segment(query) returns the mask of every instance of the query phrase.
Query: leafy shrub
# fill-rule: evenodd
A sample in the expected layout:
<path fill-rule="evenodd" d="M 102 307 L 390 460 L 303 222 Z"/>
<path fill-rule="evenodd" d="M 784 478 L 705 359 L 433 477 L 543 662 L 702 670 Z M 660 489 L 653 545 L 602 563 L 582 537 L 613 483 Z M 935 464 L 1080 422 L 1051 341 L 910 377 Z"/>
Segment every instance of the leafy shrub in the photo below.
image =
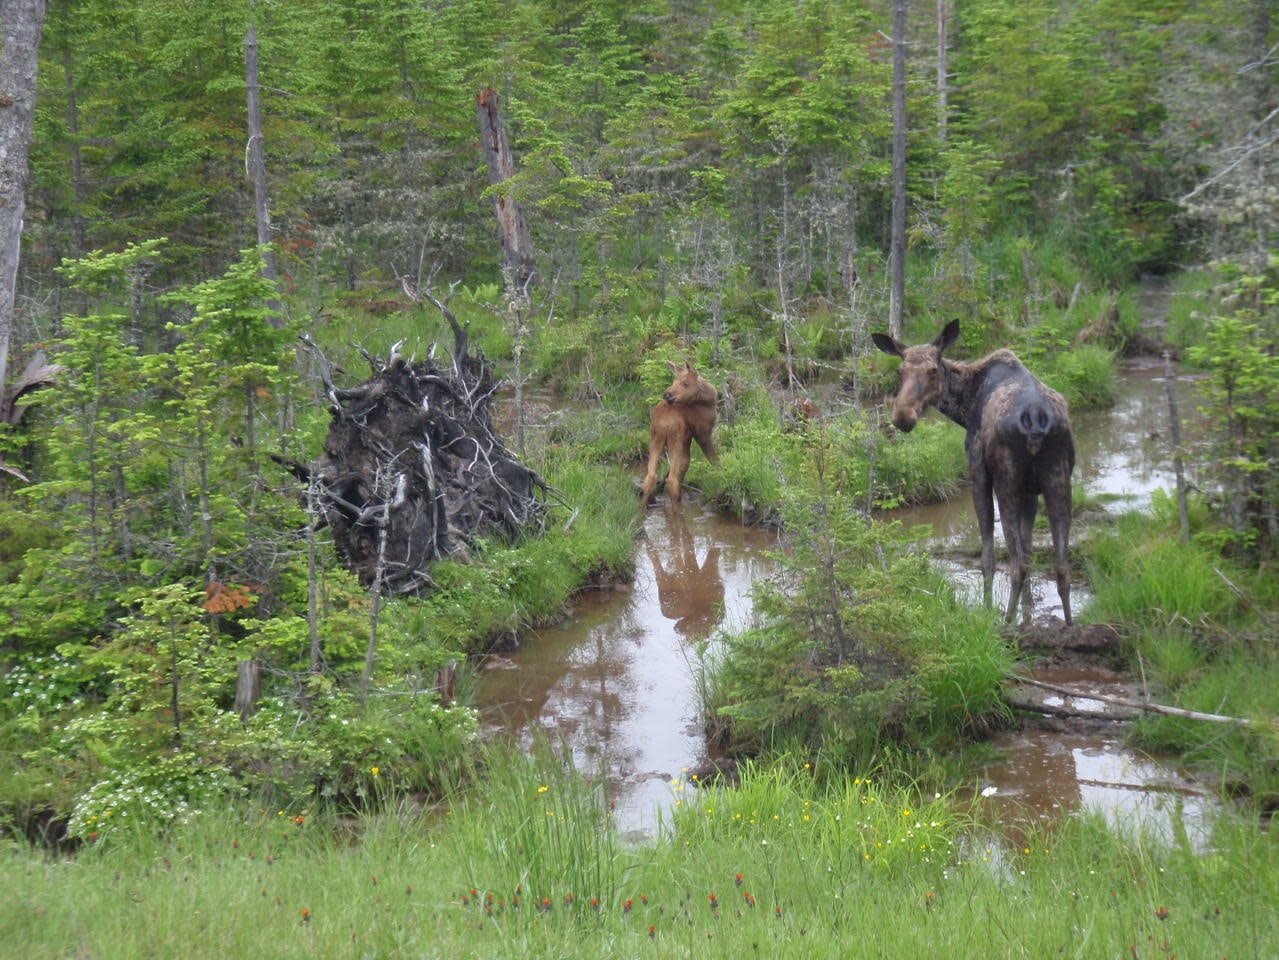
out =
<path fill-rule="evenodd" d="M 116 768 L 77 797 L 69 819 L 68 835 L 80 839 L 92 840 L 105 839 L 114 833 L 133 830 L 153 833 L 175 824 L 183 824 L 200 815 L 204 803 L 220 806 L 229 798 L 239 795 L 240 787 L 227 772 L 194 753 L 186 752 L 152 758 L 144 768 Z"/>
<path fill-rule="evenodd" d="M 896 506 L 908 502 L 935 502 L 951 499 L 967 473 L 967 462 L 964 450 L 965 430 L 938 414 L 933 413 L 921 420 L 911 434 L 900 434 L 894 430 L 881 435 L 875 467 L 875 495 L 879 506 Z"/>
<path fill-rule="evenodd" d="M 1057 354 L 1050 373 L 1046 378 L 1052 386 L 1063 394 L 1073 409 L 1101 409 L 1112 405 L 1117 395 L 1118 383 L 1114 354 L 1109 350 L 1096 344 L 1087 344 Z"/>

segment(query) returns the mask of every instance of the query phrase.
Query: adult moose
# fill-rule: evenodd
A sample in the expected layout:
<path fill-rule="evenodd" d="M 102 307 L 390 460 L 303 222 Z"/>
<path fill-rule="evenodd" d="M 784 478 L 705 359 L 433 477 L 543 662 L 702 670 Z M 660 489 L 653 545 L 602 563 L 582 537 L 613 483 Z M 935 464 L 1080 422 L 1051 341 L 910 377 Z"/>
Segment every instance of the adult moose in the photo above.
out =
<path fill-rule="evenodd" d="M 1076 455 L 1066 399 L 1036 379 L 1012 352 L 1003 348 L 971 363 L 947 360 L 942 355 L 959 338 L 959 320 L 952 320 L 930 344 L 909 347 L 884 334 L 874 333 L 872 339 L 880 351 L 900 357 L 900 387 L 893 406 L 893 424 L 908 433 L 930 405 L 966 429 L 966 449 L 972 483 L 973 500 L 981 537 L 985 604 L 991 605 L 994 567 L 994 498 L 998 501 L 1001 524 L 1009 555 L 1010 591 L 1006 620 L 1013 621 L 1024 589 L 1023 619 L 1029 622 L 1031 606 L 1028 575 L 1033 527 L 1040 494 L 1044 498 L 1056 559 L 1055 576 L 1066 624 L 1071 624 L 1069 568 L 1067 558 L 1071 513 L 1071 475 Z"/>
<path fill-rule="evenodd" d="M 683 367 L 668 361 L 675 380 L 663 393 L 663 399 L 652 408 L 650 419 L 650 441 L 649 456 L 641 503 L 645 507 L 649 504 L 656 486 L 658 467 L 664 450 L 668 453 L 669 463 L 667 490 L 672 503 L 678 503 L 682 495 L 682 483 L 691 461 L 691 442 L 695 439 L 711 463 L 719 464 L 712 433 L 718 418 L 717 406 L 718 394 L 714 385 L 700 376 L 687 361 Z"/>

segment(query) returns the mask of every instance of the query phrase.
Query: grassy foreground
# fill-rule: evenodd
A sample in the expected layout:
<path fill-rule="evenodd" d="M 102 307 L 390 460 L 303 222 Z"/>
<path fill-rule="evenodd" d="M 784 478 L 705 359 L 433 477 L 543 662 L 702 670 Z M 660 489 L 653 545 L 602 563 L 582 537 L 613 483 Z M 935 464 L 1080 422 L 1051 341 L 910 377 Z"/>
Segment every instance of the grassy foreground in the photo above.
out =
<path fill-rule="evenodd" d="M 485 786 L 432 815 L 386 814 L 346 826 L 283 811 L 206 813 L 162 839 L 121 830 L 66 859 L 14 845 L 0 851 L 0 880 L 8 899 L 0 914 L 0 944 L 24 958 L 557 957 L 1081 957 L 1266 957 L 1279 939 L 1279 853 L 1271 836 L 1255 824 L 1223 818 L 1210 854 L 1113 834 L 1103 823 L 1070 819 L 1055 830 L 1009 841 L 980 826 L 982 803 L 882 786 L 876 776 L 824 782 L 805 764 L 746 769 L 741 786 L 732 791 L 673 784 L 678 803 L 658 841 L 626 844 L 612 831 L 603 793 L 547 755 L 491 757 Z"/>

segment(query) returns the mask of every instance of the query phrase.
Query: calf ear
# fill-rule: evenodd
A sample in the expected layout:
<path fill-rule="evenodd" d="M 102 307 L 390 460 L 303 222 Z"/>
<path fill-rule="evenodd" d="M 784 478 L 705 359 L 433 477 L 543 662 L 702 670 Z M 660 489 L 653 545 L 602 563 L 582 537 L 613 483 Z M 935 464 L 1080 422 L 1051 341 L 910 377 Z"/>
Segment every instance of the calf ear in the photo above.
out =
<path fill-rule="evenodd" d="M 893 338 L 883 333 L 872 333 L 872 341 L 881 351 L 891 355 L 902 356 L 905 347 Z"/>
<path fill-rule="evenodd" d="M 678 376 L 682 370 L 679 365 L 672 361 L 667 361 L 668 366 L 674 375 Z"/>
<path fill-rule="evenodd" d="M 934 345 L 942 352 L 949 348 L 959 337 L 960 329 L 958 319 L 953 319 L 946 326 L 934 341 Z"/>

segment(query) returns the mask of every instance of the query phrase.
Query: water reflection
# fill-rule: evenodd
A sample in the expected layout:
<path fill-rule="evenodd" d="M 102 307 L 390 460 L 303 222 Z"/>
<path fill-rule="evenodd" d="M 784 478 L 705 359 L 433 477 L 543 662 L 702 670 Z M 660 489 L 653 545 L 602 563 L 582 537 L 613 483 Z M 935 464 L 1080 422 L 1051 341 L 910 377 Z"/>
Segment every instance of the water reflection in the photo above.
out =
<path fill-rule="evenodd" d="M 1064 813 L 1074 811 L 1101 814 L 1119 832 L 1136 832 L 1169 843 L 1184 837 L 1196 850 L 1205 851 L 1210 847 L 1212 820 L 1217 801 L 1176 770 L 1126 749 L 1120 740 L 1109 736 L 1029 730 L 1005 735 L 998 742 L 1005 759 L 985 770 L 985 782 L 998 788 L 997 794 L 986 802 L 1000 810 L 1002 822 L 1054 821 Z"/>
<path fill-rule="evenodd" d="M 1077 445 L 1077 464 L 1074 481 L 1094 498 L 1119 499 L 1118 510 L 1147 507 L 1155 490 L 1175 490 L 1167 383 L 1161 370 L 1147 367 L 1125 370 L 1123 387 L 1114 406 L 1103 411 L 1085 411 L 1073 416 Z M 1173 385 L 1185 441 L 1195 434 L 1197 393 L 1193 380 L 1175 376 Z"/>
<path fill-rule="evenodd" d="M 725 592 L 719 569 L 720 547 L 714 540 L 702 546 L 705 558 L 698 562 L 699 547 L 684 512 L 684 503 L 675 503 L 666 508 L 667 534 L 664 545 L 659 537 L 650 535 L 645 538 L 646 552 L 652 569 L 662 615 L 673 622 L 675 631 L 687 640 L 706 639 L 722 618 Z"/>
<path fill-rule="evenodd" d="M 645 549 L 637 556 L 636 575 L 630 589 L 586 594 L 564 624 L 531 633 L 514 656 L 518 669 L 500 669 L 510 662 L 498 662 L 484 675 L 476 697 L 486 720 L 526 740 L 538 731 L 567 742 L 581 771 L 601 771 L 612 783 L 618 827 L 627 832 L 652 832 L 660 810 L 672 803 L 671 784 L 684 770 L 707 760 L 699 718 L 698 675 L 703 640 L 721 623 L 740 627 L 750 619 L 750 585 L 772 568 L 764 555 L 775 543 L 774 535 L 735 523 L 688 503 L 649 511 L 644 522 Z"/>

